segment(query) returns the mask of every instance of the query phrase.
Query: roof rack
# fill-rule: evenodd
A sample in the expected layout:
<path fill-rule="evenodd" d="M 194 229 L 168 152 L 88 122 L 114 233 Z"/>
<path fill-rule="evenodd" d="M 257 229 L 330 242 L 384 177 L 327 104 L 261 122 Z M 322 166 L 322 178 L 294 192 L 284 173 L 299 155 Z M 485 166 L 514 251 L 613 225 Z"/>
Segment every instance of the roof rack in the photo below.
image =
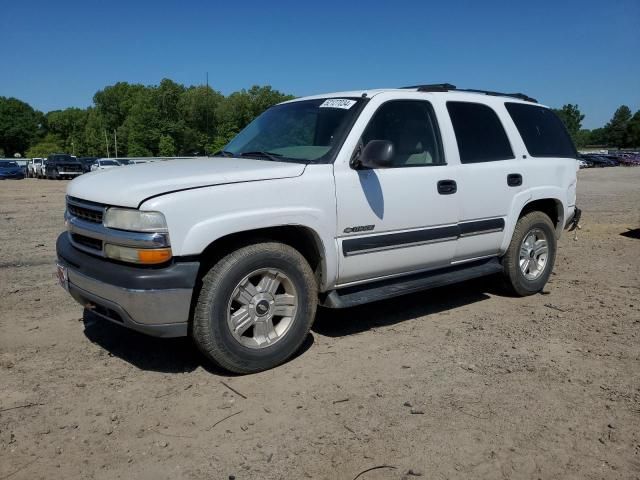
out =
<path fill-rule="evenodd" d="M 536 99 L 522 93 L 507 93 L 484 90 L 476 89 L 458 89 L 455 85 L 448 83 L 444 83 L 440 84 L 430 84 L 401 87 L 404 89 L 416 89 L 420 92 L 437 92 L 454 91 L 476 93 L 494 96 L 501 96 L 514 98 L 535 103 L 538 103 Z"/>

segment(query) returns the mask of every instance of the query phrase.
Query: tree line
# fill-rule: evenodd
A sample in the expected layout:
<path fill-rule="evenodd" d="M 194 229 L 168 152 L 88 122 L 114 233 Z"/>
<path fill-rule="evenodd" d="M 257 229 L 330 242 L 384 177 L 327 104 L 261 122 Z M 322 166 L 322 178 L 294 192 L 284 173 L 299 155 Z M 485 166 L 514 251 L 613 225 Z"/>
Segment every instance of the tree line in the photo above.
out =
<path fill-rule="evenodd" d="M 148 156 L 203 155 L 220 149 L 255 117 L 271 106 L 294 97 L 265 86 L 255 86 L 247 90 L 241 90 L 226 96 L 207 86 L 185 86 L 164 78 L 157 87 L 119 82 L 95 93 L 92 106 L 85 109 L 73 107 L 44 114 L 15 98 L 0 97 L 0 156 L 13 156 L 16 152 L 27 157 L 44 157 L 54 152 L 72 153 L 78 156 L 107 156 L 107 148 L 111 156 L 120 156 Z"/>
<path fill-rule="evenodd" d="M 55 152 L 64 152 L 82 156 L 125 156 L 169 156 L 205 155 L 220 149 L 255 117 L 274 104 L 294 98 L 269 86 L 254 86 L 247 90 L 241 90 L 226 96 L 207 86 L 186 86 L 164 78 L 159 85 L 149 86 L 119 82 L 95 93 L 92 106 L 84 109 L 74 107 L 42 113 L 17 98 L 0 97 L 0 156 L 44 157 Z M 623 148 L 640 146 L 640 110 L 633 114 L 627 106 L 620 106 L 605 126 L 592 130 L 582 129 L 584 117 L 577 105 L 567 104 L 555 110 L 566 126 L 577 147 L 592 145 Z"/>
<path fill-rule="evenodd" d="M 622 105 L 615 111 L 610 121 L 602 127 L 590 130 L 582 128 L 582 122 L 585 117 L 581 112 L 578 105 L 566 104 L 561 109 L 553 109 L 563 122 L 577 147 L 597 146 L 619 148 L 640 148 L 640 109 L 633 114 L 628 106 Z"/>

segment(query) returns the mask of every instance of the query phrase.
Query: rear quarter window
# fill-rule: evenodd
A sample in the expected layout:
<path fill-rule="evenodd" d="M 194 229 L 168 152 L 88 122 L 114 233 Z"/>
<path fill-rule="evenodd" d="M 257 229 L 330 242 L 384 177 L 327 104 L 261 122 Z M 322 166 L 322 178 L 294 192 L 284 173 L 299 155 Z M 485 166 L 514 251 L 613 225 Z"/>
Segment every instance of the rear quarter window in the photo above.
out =
<path fill-rule="evenodd" d="M 506 133 L 497 115 L 493 109 L 486 105 L 478 103 L 469 102 L 449 101 L 447 107 L 456 137 L 461 163 L 466 164 L 505 160 L 514 158 L 510 143 Z"/>
<path fill-rule="evenodd" d="M 539 106 L 507 102 L 505 106 L 520 134 L 530 155 L 534 157 L 553 157 L 576 158 L 577 153 L 571 139 L 562 122 L 552 110 Z"/>

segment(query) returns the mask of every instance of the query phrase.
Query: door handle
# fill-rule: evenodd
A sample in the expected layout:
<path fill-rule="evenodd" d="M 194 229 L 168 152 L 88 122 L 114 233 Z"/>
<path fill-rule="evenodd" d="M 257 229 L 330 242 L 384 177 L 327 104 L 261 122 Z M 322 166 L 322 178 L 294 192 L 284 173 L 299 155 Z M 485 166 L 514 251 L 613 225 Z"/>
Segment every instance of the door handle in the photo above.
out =
<path fill-rule="evenodd" d="M 453 180 L 440 180 L 437 184 L 438 193 L 442 195 L 446 195 L 455 194 L 457 191 L 457 183 Z"/>
<path fill-rule="evenodd" d="M 512 187 L 521 186 L 523 182 L 523 179 L 521 174 L 508 174 L 507 177 L 507 182 L 508 186 Z"/>

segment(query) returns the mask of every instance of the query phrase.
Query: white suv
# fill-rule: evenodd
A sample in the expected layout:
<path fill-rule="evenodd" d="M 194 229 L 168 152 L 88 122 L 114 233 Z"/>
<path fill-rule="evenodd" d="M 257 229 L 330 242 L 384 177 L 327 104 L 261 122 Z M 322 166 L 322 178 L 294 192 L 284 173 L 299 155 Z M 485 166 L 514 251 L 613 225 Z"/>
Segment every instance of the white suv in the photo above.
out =
<path fill-rule="evenodd" d="M 68 187 L 66 219 L 68 230 L 57 239 L 58 277 L 74 298 L 105 319 L 155 336 L 191 336 L 207 357 L 230 371 L 245 373 L 270 368 L 288 359 L 302 344 L 313 322 L 317 304 L 334 308 L 347 307 L 500 272 L 516 295 L 530 295 L 542 290 L 553 268 L 557 240 L 564 228 L 577 222 L 575 148 L 556 114 L 525 95 L 463 90 L 446 84 L 328 94 L 297 99 L 269 108 L 213 157 L 147 164 L 133 169 L 116 169 L 74 180 Z"/>
<path fill-rule="evenodd" d="M 32 178 L 40 178 L 42 174 L 42 167 L 44 163 L 44 159 L 35 157 L 28 163 L 27 168 L 27 177 Z"/>

